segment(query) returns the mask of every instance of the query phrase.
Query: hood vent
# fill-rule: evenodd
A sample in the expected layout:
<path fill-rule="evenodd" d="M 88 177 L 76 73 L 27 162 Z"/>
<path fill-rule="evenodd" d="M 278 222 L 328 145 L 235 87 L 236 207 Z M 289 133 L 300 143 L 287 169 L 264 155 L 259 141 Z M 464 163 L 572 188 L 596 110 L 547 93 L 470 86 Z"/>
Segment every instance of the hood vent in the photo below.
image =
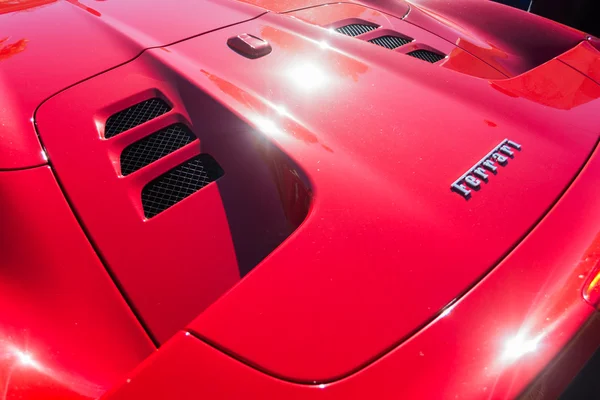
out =
<path fill-rule="evenodd" d="M 374 30 L 378 28 L 378 26 L 369 25 L 365 24 L 352 24 L 344 26 L 335 29 L 336 31 L 345 35 L 354 37 L 368 32 Z"/>
<path fill-rule="evenodd" d="M 184 124 L 174 124 L 150 135 L 130 145 L 123 150 L 120 158 L 121 172 L 124 176 L 136 171 L 190 143 L 198 139 Z"/>
<path fill-rule="evenodd" d="M 396 49 L 415 41 L 415 39 L 386 29 L 390 34 L 369 39 L 367 38 L 375 35 L 368 35 L 362 39 L 379 46 L 392 50 Z M 369 21 L 365 23 L 354 23 L 335 28 L 335 31 L 348 36 L 355 37 L 377 29 L 380 25 L 371 25 Z M 412 46 L 413 50 L 405 54 L 431 63 L 435 63 L 444 59 L 446 56 L 435 51 L 423 49 L 421 45 L 417 44 L 416 46 Z"/>
<path fill-rule="evenodd" d="M 369 42 L 392 50 L 403 45 L 410 43 L 414 39 L 403 38 L 405 37 L 391 36 L 384 36 L 369 40 Z"/>
<path fill-rule="evenodd" d="M 193 158 L 167 172 L 146 185 L 142 191 L 141 197 L 145 216 L 151 218 L 196 192 L 210 183 L 223 176 L 224 172 L 218 163 L 209 155 L 205 154 L 201 154 Z"/>
<path fill-rule="evenodd" d="M 437 62 L 445 58 L 445 56 L 428 50 L 417 50 L 407 53 L 407 55 L 423 60 L 428 62 L 433 63 Z"/>
<path fill-rule="evenodd" d="M 108 139 L 117 135 L 134 127 L 142 124 L 161 115 L 166 113 L 172 109 L 164 100 L 157 98 L 153 98 L 137 104 L 113 115 L 109 117 L 105 125 L 105 132 L 104 137 Z"/>

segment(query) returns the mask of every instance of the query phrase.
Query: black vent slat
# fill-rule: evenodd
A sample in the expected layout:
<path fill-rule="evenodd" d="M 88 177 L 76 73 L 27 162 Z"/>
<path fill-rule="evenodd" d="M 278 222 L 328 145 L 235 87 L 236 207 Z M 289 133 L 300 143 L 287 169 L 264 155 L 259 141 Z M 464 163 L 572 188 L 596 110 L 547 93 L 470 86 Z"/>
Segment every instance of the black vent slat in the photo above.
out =
<path fill-rule="evenodd" d="M 336 31 L 345 35 L 352 36 L 357 36 L 373 30 L 377 29 L 377 26 L 368 25 L 364 24 L 351 24 L 335 29 Z"/>
<path fill-rule="evenodd" d="M 409 53 L 407 53 L 407 55 L 426 61 L 433 63 L 437 62 L 445 58 L 445 56 L 431 51 L 425 50 L 416 50 Z"/>
<path fill-rule="evenodd" d="M 168 112 L 172 108 L 165 102 L 158 98 L 154 98 L 142 102 L 117 113 L 109 117 L 105 125 L 105 138 L 110 138 L 116 135 L 148 121 Z"/>
<path fill-rule="evenodd" d="M 222 176 L 224 172 L 214 158 L 207 154 L 201 154 L 174 168 L 147 184 L 142 191 L 141 198 L 145 216 L 150 218 L 179 202 Z"/>
<path fill-rule="evenodd" d="M 411 42 L 413 40 L 408 38 L 393 36 L 384 36 L 369 40 L 369 42 L 373 43 L 380 46 L 385 47 L 389 49 L 394 49 Z"/>
<path fill-rule="evenodd" d="M 193 133 L 183 124 L 174 124 L 150 135 L 130 145 L 123 150 L 120 159 L 122 175 L 127 175 L 142 168 L 163 157 L 188 144 L 197 139 Z"/>

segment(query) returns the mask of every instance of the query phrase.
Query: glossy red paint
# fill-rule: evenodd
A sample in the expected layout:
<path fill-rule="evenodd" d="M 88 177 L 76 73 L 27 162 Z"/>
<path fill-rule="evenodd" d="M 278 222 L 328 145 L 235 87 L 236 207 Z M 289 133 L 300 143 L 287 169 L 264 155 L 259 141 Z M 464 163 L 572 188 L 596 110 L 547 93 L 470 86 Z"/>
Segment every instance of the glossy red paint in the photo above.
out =
<path fill-rule="evenodd" d="M 108 264 L 148 326 L 161 342 L 213 303 L 190 327 L 194 332 L 267 371 L 290 380 L 305 382 L 336 380 L 369 364 L 421 328 L 491 269 L 535 224 L 571 181 L 598 141 L 594 118 L 600 89 L 593 81 L 557 60 L 510 80 L 487 81 L 454 72 L 283 16 L 268 15 L 160 50 L 148 51 L 135 61 L 55 96 L 41 107 L 37 120 L 42 139 L 52 156 L 57 174 Z M 253 179 L 240 173 L 238 158 L 258 141 L 273 141 L 309 179 L 315 194 L 311 213 L 300 229 L 239 284 L 238 257 L 245 252 L 235 247 L 230 215 L 242 206 L 228 201 L 222 185 L 229 185 L 235 198 L 245 197 L 247 212 L 241 220 L 276 221 L 270 231 L 287 237 L 276 185 L 257 156 L 242 165 L 256 167 L 254 184 L 244 191 L 240 185 Z M 223 180 L 154 219 L 144 222 L 139 209 L 139 193 L 145 183 L 198 151 L 212 153 L 228 173 Z M 200 136 L 200 149 L 188 148 L 128 177 L 120 178 L 114 165 L 123 146 L 175 120 L 187 122 Z M 525 149 L 469 203 L 450 191 L 448 185 L 506 137 L 521 143 Z M 154 89 L 176 106 L 173 112 L 114 140 L 102 141 L 102 124 L 107 116 L 146 97 Z M 274 53 L 254 61 L 243 58 L 224 45 L 230 37 L 244 32 L 269 41 Z M 271 198 L 269 207 L 249 196 L 257 186 Z M 384 112 L 371 104 L 402 104 L 402 114 Z M 272 243 L 273 237 L 255 232 L 250 243 L 256 245 L 262 236 Z M 91 92 L 98 94 L 81 105 L 74 100 Z M 105 91 L 114 81 L 127 82 L 122 88 Z M 70 131 L 79 133 L 66 144 L 62 134 Z M 235 118 L 235 114 L 263 133 L 259 134 Z M 445 169 L 428 168 L 443 158 Z M 319 254 L 307 262 L 302 254 Z M 434 259 L 424 259 L 422 254 L 438 254 Z M 136 241 L 122 241 L 123 232 Z M 263 243 L 264 255 L 273 248 Z M 343 225 L 345 235 L 334 234 Z M 378 90 L 384 81 L 389 91 Z M 460 143 L 452 133 L 461 132 Z M 213 302 L 237 283 L 227 295 Z M 542 184 L 535 176 L 547 176 Z M 193 257 L 201 251 L 201 263 Z"/>
<path fill-rule="evenodd" d="M 154 347 L 116 288 L 92 249 L 68 206 L 48 166 L 20 171 L 0 172 L 0 218 L 2 225 L 0 236 L 0 306 L 2 313 L 0 324 L 0 395 L 2 399 L 73 399 L 96 398 L 119 380 L 132 368 L 152 353 Z"/>
<path fill-rule="evenodd" d="M 254 21 L 169 47 L 171 54 L 153 53 L 203 86 L 194 71 L 207 70 L 218 76 L 219 65 L 234 65 L 236 53 L 220 52 L 217 46 L 239 30 L 268 40 L 273 47 L 272 55 L 227 71 L 227 79 L 247 93 L 243 100 L 257 93 L 269 103 L 289 111 L 289 115 L 333 151 L 307 145 L 296 139 L 295 129 L 273 109 L 266 134 L 297 161 L 310 179 L 315 194 L 311 214 L 299 229 L 244 280 L 201 315 L 189 328 L 209 341 L 278 376 L 300 382 L 325 382 L 341 378 L 377 359 L 429 321 L 498 262 L 544 214 L 586 160 L 598 139 L 594 120 L 600 89 L 595 83 L 557 60 L 508 81 L 487 81 L 446 70 L 366 43 L 274 15 L 267 15 Z M 468 203 L 449 190 L 450 184 L 507 136 L 523 145 L 524 150 Z M 216 97 L 260 128 L 256 108 L 225 93 Z M 537 86 L 547 88 L 548 98 L 535 91 L 527 98 L 516 91 Z M 403 104 L 399 112 L 388 112 L 372 104 Z M 213 53 L 211 60 L 194 59 L 194 54 Z M 541 184 L 535 174 L 554 176 Z M 277 65 L 278 74 L 268 73 L 267 65 Z M 498 90 L 497 85 L 506 85 L 516 93 Z M 442 159 L 444 168 L 431 168 Z M 458 142 L 452 132 L 460 132 L 462 139 Z M 318 255 L 306 261 L 302 254 Z M 323 41 L 336 50 L 322 48 Z M 178 54 L 188 63 L 176 62 Z M 436 254 L 435 258 L 424 258 L 423 254 Z M 344 235 L 335 235 L 342 225 Z M 572 156 L 567 162 L 565 147 Z M 383 81 L 387 91 L 378 90 Z"/>
<path fill-rule="evenodd" d="M 35 116 L 43 143 L 51 154 L 53 166 L 73 206 L 110 269 L 157 340 L 164 342 L 238 282 L 240 278 L 289 235 L 294 225 L 287 220 L 284 205 L 289 204 L 281 201 L 279 184 L 272 179 L 272 168 L 279 169 L 278 151 L 251 133 L 252 128 L 243 123 L 199 87 L 189 84 L 187 77 L 142 55 L 143 61 L 131 63 L 67 90 L 44 103 Z M 225 176 L 167 211 L 149 219 L 144 218 L 141 202 L 141 190 L 148 182 L 200 152 L 211 154 L 224 169 Z M 124 148 L 145 136 L 174 123 L 185 123 L 200 139 L 150 165 L 127 176 L 121 176 L 119 157 Z M 173 111 L 110 139 L 103 139 L 103 126 L 109 115 L 156 95 L 173 104 Z M 223 83 L 197 69 L 195 75 L 211 85 Z M 222 51 L 242 57 L 227 47 L 225 38 Z M 156 54 L 168 56 L 172 52 L 157 49 Z M 76 132 L 65 141 L 64 132 Z M 123 82 L 117 88 L 115 82 Z"/>
<path fill-rule="evenodd" d="M 292 11 L 300 9 L 322 5 L 332 3 L 330 0 L 239 0 L 240 2 L 249 4 L 260 7 L 267 10 L 280 13 Z M 407 6 L 403 3 L 404 7 Z"/>
<path fill-rule="evenodd" d="M 412 0 L 408 2 L 399 0 L 372 0 L 354 1 L 337 4 L 325 1 L 279 0 L 243 0 L 243 2 L 255 5 L 276 12 L 287 12 L 314 7 L 329 8 L 333 6 L 342 7 L 350 3 L 359 4 L 378 11 L 384 14 L 401 18 L 406 22 L 420 27 L 457 46 L 465 52 L 487 63 L 505 76 L 515 76 L 543 63 L 569 50 L 589 36 L 582 32 L 535 15 L 491 1 L 467 0 L 450 1 L 446 0 Z"/>
<path fill-rule="evenodd" d="M 442 398 L 507 398 L 542 387 L 550 395 L 558 393 L 597 346 L 598 319 L 581 294 L 594 271 L 593 248 L 598 236 L 598 155 L 579 173 L 598 142 L 598 40 L 576 31 L 490 2 L 421 0 L 411 4 L 396 0 L 329 5 L 317 0 L 186 1 L 148 6 L 140 1 L 34 1 L 0 3 L 0 22 L 10 36 L 0 38 L 0 77 L 9 94 L 1 99 L 0 169 L 33 167 L 47 162 L 34 131 L 36 127 L 52 166 L 0 173 L 11 225 L 18 234 L 0 243 L 5 253 L 24 252 L 4 291 L 10 340 L 22 329 L 32 332 L 25 352 L 9 342 L 1 373 L 9 394 L 32 398 L 97 397 L 152 351 L 152 344 L 117 291 L 118 286 L 151 336 L 164 347 L 140 365 L 132 380 L 110 393 L 118 398 Z M 226 172 L 222 178 L 157 216 L 144 219 L 139 192 L 151 180 L 199 152 L 212 154 Z M 199 140 L 130 175 L 121 176 L 119 157 L 125 147 L 172 122 L 189 125 Z M 521 143 L 523 149 L 468 201 L 450 191 L 450 184 L 505 138 Z M 104 122 L 114 113 L 155 95 L 174 106 L 171 112 L 110 139 L 104 139 Z M 274 51 L 252 61 L 227 48 L 228 38 L 248 34 L 267 40 Z M 328 29 L 360 19 L 382 27 L 353 39 Z M 393 51 L 371 44 L 368 40 L 395 31 L 417 40 Z M 420 46 L 450 55 L 433 65 L 403 54 Z M 97 247 L 102 265 L 87 240 Z"/>
<path fill-rule="evenodd" d="M 591 245 L 597 241 L 600 209 L 596 200 L 600 194 L 600 188 L 595 183 L 600 172 L 600 154 L 596 151 L 573 185 L 528 237 L 492 272 L 454 305 L 409 340 L 366 368 L 342 380 L 322 385 L 299 385 L 274 378 L 238 361 L 193 337 L 181 334 L 168 343 L 153 357 L 148 359 L 131 377 L 131 381 L 106 397 L 112 399 L 190 397 L 227 398 L 353 399 L 366 398 L 390 399 L 405 398 L 434 399 L 440 398 L 499 399 L 513 398 L 520 394 L 557 355 L 561 355 L 529 390 L 542 390 L 543 398 L 555 398 L 598 345 L 600 321 L 593 309 L 583 301 L 580 291 L 585 277 L 590 271 L 590 264 L 586 262 Z M 354 351 L 359 345 L 348 346 L 348 351 Z M 435 376 L 435 386 L 430 382 Z"/>
<path fill-rule="evenodd" d="M 507 76 L 515 76 L 531 69 L 569 50 L 587 37 L 585 33 L 529 13 L 491 1 L 466 0 L 449 2 L 445 0 L 412 0 L 411 10 L 405 21 L 422 27 L 454 43 L 466 51 L 494 67 Z"/>
<path fill-rule="evenodd" d="M 192 0 L 177 1 L 177 7 L 167 1 L 148 7 L 145 1 L 60 1 L 19 0 L 0 3 L 0 79 L 3 95 L 0 99 L 0 140 L 3 144 L 0 148 L 0 169 L 16 169 L 44 164 L 46 159 L 31 123 L 35 108 L 44 100 L 64 88 L 136 57 L 146 48 L 165 45 L 231 24 L 256 17 L 265 11 L 246 4 L 216 0 L 202 3 Z M 200 13 L 211 17 L 198 18 Z"/>
<path fill-rule="evenodd" d="M 411 43 L 397 48 L 394 51 L 400 54 L 406 54 L 416 50 L 426 49 L 449 56 L 439 64 L 456 71 L 482 78 L 491 79 L 499 79 L 507 77 L 502 73 L 450 42 L 421 28 L 371 8 L 355 4 L 343 4 L 343 3 L 310 8 L 288 13 L 289 16 L 317 25 L 326 29 L 335 29 L 353 23 L 363 23 L 376 24 L 379 28 L 366 33 L 359 36 L 360 40 L 368 41 L 386 35 L 396 36 L 400 35 L 412 39 Z M 408 12 L 408 6 L 405 10 L 399 10 L 401 17 Z M 390 52 L 385 48 L 380 48 L 381 52 Z M 355 38 L 349 38 L 346 40 L 355 40 Z"/>
<path fill-rule="evenodd" d="M 277 374 L 304 381 L 335 379 L 365 364 L 422 325 L 483 274 L 536 222 L 585 160 L 597 138 L 589 126 L 592 107 L 580 107 L 566 117 L 530 101 L 518 103 L 483 80 L 476 80 L 378 47 L 281 16 L 269 16 L 145 54 L 133 62 L 70 89 L 45 102 L 36 116 L 39 132 L 74 208 L 112 271 L 143 320 L 162 343 L 240 281 L 240 269 L 248 271 L 292 232 L 284 215 L 290 215 L 268 170 L 274 156 L 265 164 L 255 146 L 266 139 L 238 120 L 227 107 L 266 134 L 305 171 L 317 193 L 312 214 L 302 229 L 229 296 L 224 298 L 193 327 L 201 334 Z M 503 227 L 498 239 L 490 243 L 486 231 L 509 216 L 501 213 L 476 214 L 469 203 L 449 191 L 449 184 L 506 136 L 529 148 L 536 138 L 491 110 L 481 111 L 471 104 L 479 95 L 504 113 L 522 113 L 529 124 L 538 124 L 552 140 L 538 154 L 517 160 L 500 182 L 481 191 L 479 207 L 495 207 L 504 190 L 513 191 L 513 198 L 502 203 L 516 222 Z M 151 220 L 143 219 L 139 197 L 143 185 L 199 151 L 214 155 L 226 172 L 224 179 Z M 200 138 L 200 146 L 191 145 L 128 177 L 119 177 L 118 156 L 123 148 L 151 132 L 177 121 L 188 123 Z M 102 140 L 102 124 L 112 113 L 147 98 L 158 93 L 174 105 L 173 112 L 110 140 Z M 251 63 L 223 45 L 229 37 L 245 32 L 268 41 L 277 52 Z M 446 116 L 464 114 L 458 128 L 471 140 L 462 144 L 471 152 L 472 164 L 466 164 L 451 134 L 430 146 L 431 136 L 448 129 L 444 118 L 431 119 L 441 112 Z M 585 77 L 560 63 L 548 67 L 571 83 L 561 93 L 577 92 Z M 460 258 L 451 256 L 465 241 L 480 249 L 467 271 Z M 404 311 L 403 318 L 390 320 L 389 308 L 402 309 L 411 299 L 428 290 L 427 300 Z M 552 158 L 557 160 L 545 187 L 530 176 Z M 372 103 L 403 104 L 406 117 L 370 108 Z M 282 364 L 276 341 L 263 331 L 278 332 L 290 359 Z M 436 173 L 422 166 L 442 156 L 451 167 Z M 445 260 L 412 266 L 424 253 L 437 252 Z M 577 142 L 563 139 L 564 125 L 580 127 Z M 428 235 L 402 239 L 405 228 L 420 226 Z M 469 87 L 468 97 L 443 100 L 457 87 Z M 259 291 L 252 286 L 266 273 L 272 289 Z M 239 304 L 234 300 L 248 290 L 262 292 Z M 345 352 L 347 344 L 361 339 L 361 351 Z M 342 224 L 349 224 L 345 236 L 330 235 Z M 219 72 L 219 65 L 234 65 L 224 80 Z M 436 111 L 427 108 L 428 98 L 440 97 Z M 300 254 L 321 254 L 306 266 Z M 389 82 L 390 93 L 381 95 L 378 82 Z M 481 122 L 490 118 L 502 126 L 492 130 Z M 263 81 L 278 89 L 274 94 L 265 93 Z M 397 135 L 400 125 L 403 132 L 421 131 L 421 135 Z M 437 187 L 443 187 L 447 197 L 436 197 Z M 411 200 L 421 197 L 419 214 Z M 535 197 L 530 197 L 528 185 L 536 185 Z M 322 49 L 322 41 L 341 51 Z M 268 65 L 277 67 L 281 74 L 271 74 Z M 420 82 L 425 67 L 430 81 Z M 320 147 L 306 146 L 306 141 L 324 144 Z M 339 183 L 347 176 L 354 176 L 345 186 Z M 352 281 L 351 274 L 371 278 Z M 294 110 L 294 114 L 280 115 L 280 110 Z M 65 141 L 64 132 L 78 132 Z M 453 240 L 445 239 L 450 230 L 455 232 Z M 421 120 L 431 120 L 425 131 Z M 517 204 L 525 202 L 531 206 L 520 209 Z M 213 54 L 209 61 L 199 54 Z M 361 188 L 372 187 L 369 196 Z M 571 151 L 559 158 L 566 146 Z M 113 82 L 126 82 L 116 89 Z M 379 132 L 376 141 L 369 132 Z M 445 215 L 444 225 L 436 215 Z M 245 331 L 243 338 L 233 332 Z"/>
<path fill-rule="evenodd" d="M 583 262 L 588 264 L 588 268 L 591 272 L 589 273 L 585 283 L 584 282 L 582 293 L 584 298 L 592 305 L 600 309 L 600 233 L 589 247 Z"/>
<path fill-rule="evenodd" d="M 558 59 L 569 65 L 594 80 L 595 82 L 600 84 L 600 51 L 596 48 L 589 42 L 583 42 L 571 50 L 558 57 Z"/>

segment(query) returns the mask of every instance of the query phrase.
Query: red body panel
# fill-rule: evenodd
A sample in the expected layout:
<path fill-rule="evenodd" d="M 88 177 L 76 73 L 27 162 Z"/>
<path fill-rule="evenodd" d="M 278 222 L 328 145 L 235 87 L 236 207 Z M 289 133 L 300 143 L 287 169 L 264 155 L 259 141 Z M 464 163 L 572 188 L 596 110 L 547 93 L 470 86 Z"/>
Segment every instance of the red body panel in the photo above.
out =
<path fill-rule="evenodd" d="M 0 116 L 1 264 L 5 273 L 0 298 L 5 314 L 0 323 L 0 398 L 96 398 L 118 381 L 123 382 L 106 397 L 123 398 L 450 398 L 511 398 L 525 392 L 557 396 L 598 345 L 599 319 L 581 294 L 598 263 L 600 155 L 592 155 L 599 139 L 600 79 L 600 41 L 578 31 L 485 0 L 361 1 L 331 4 L 318 0 L 187 0 L 155 3 L 88 0 L 13 0 L 0 3 Z M 225 171 L 222 177 L 153 218 L 145 218 L 140 193 L 148 183 L 198 153 L 209 153 Z M 125 147 L 175 122 L 187 125 L 199 139 L 128 175 L 121 173 L 120 158 Z M 505 139 L 520 143 L 520 150 L 466 201 L 449 186 Z M 150 97 L 161 97 L 173 110 L 107 140 L 103 134 L 108 117 Z M 246 34 L 266 41 L 272 50 L 247 58 L 227 46 L 228 39 Z M 392 50 L 368 42 L 385 34 L 409 36 L 414 41 Z M 353 38 L 334 31 L 350 23 L 376 24 L 379 28 Z M 427 49 L 447 56 L 432 64 L 406 55 L 415 49 Z"/>
<path fill-rule="evenodd" d="M 594 80 L 595 82 L 600 84 L 600 59 L 598 56 L 598 50 L 593 45 L 588 42 L 583 42 L 571 50 L 561 55 L 559 59 Z"/>
<path fill-rule="evenodd" d="M 311 213 L 303 226 L 238 286 L 199 317 L 190 329 L 276 375 L 303 382 L 330 381 L 359 369 L 410 336 L 494 266 L 544 214 L 584 163 L 598 140 L 595 120 L 600 86 L 557 60 L 508 81 L 485 81 L 451 71 L 360 41 L 276 15 L 266 16 L 162 49 L 151 50 L 131 63 L 55 96 L 43 105 L 37 115 L 38 129 L 59 177 L 82 220 L 114 274 L 153 333 L 162 342 L 204 310 L 239 280 L 237 260 L 245 253 L 233 241 L 246 236 L 267 255 L 278 237 L 289 236 L 277 194 L 265 164 L 256 156 L 243 158 L 263 133 L 293 159 L 309 178 L 315 195 Z M 120 179 L 114 165 L 124 145 L 169 123 L 158 118 L 155 125 L 107 141 L 101 140 L 103 117 L 138 101 L 132 96 L 156 89 L 176 106 L 174 111 L 200 135 L 200 148 L 178 153 L 134 174 Z M 213 154 L 227 172 L 224 179 L 148 222 L 141 217 L 139 195 L 144 184 L 198 151 Z M 505 138 L 517 141 L 525 149 L 468 203 L 448 189 L 451 183 Z M 269 41 L 274 53 L 257 60 L 247 60 L 223 45 L 228 38 L 245 32 Z M 267 131 L 259 134 L 204 96 L 205 91 L 256 127 Z M 235 238 L 237 223 L 247 227 L 264 226 L 268 234 L 247 229 Z M 120 89 L 101 91 L 115 81 L 126 82 Z M 75 100 L 93 92 L 98 95 L 82 104 Z M 400 112 L 384 112 L 395 104 L 402 104 Z M 277 115 L 277 109 L 294 110 L 293 114 Z M 321 48 L 322 41 L 343 52 Z M 443 158 L 445 168 L 430 168 Z M 64 132 L 78 132 L 66 142 Z M 243 176 L 240 165 L 252 175 Z M 302 254 L 319 255 L 307 260 Z"/>
<path fill-rule="evenodd" d="M 321 34 L 294 24 L 274 26 L 280 18 L 265 16 L 258 20 L 170 47 L 173 54 L 213 53 L 212 65 L 203 60 L 187 71 L 202 69 L 217 73 L 218 66 L 232 64 L 236 55 L 218 51 L 215 45 L 237 32 L 246 32 L 267 39 L 274 48 L 271 58 L 245 62 L 244 68 L 226 73 L 230 81 L 244 89 L 244 97 L 227 90 L 222 98 L 250 121 L 256 120 L 256 107 L 245 100 L 265 87 L 279 87 L 268 98 L 270 103 L 295 112 L 290 115 L 332 151 L 305 144 L 286 120 L 272 113 L 269 120 L 282 131 L 268 133 L 294 159 L 310 178 L 315 195 L 312 211 L 300 229 L 242 282 L 200 316 L 190 329 L 209 341 L 278 376 L 300 382 L 331 381 L 357 370 L 410 336 L 414 329 L 426 323 L 485 273 L 535 224 L 582 166 L 597 142 L 596 114 L 600 87 L 557 60 L 515 79 L 493 82 L 478 80 L 388 52 L 382 54 L 355 39 Z M 468 203 L 445 188 L 506 136 L 522 144 L 524 151 Z M 318 73 L 295 76 L 300 66 L 312 66 L 312 55 L 320 51 L 319 66 L 327 84 L 306 89 L 297 79 L 315 79 Z M 323 40 L 346 54 L 362 54 L 360 61 L 320 49 Z M 263 74 L 267 64 L 279 64 L 279 74 Z M 355 74 L 330 76 L 340 65 Z M 536 177 L 543 175 L 549 178 L 541 185 Z M 388 112 L 396 104 L 403 104 L 397 112 Z M 545 91 L 533 90 L 543 81 Z M 318 255 L 308 261 L 302 254 Z M 291 31 L 310 37 L 310 42 Z M 428 75 L 426 84 L 419 76 Z M 434 107 L 427 99 L 436 98 Z M 385 83 L 386 93 L 378 88 Z"/>
<path fill-rule="evenodd" d="M 581 41 L 586 39 L 587 35 L 574 29 L 492 1 L 466 1 L 450 2 L 443 0 L 415 0 L 406 21 L 423 27 L 443 37 L 491 65 L 506 75 L 513 76 L 524 72 L 574 47 Z M 436 23 L 446 20 L 446 24 Z"/>
<path fill-rule="evenodd" d="M 53 165 L 76 211 L 115 277 L 120 283 L 154 336 L 160 342 L 165 341 L 240 280 L 240 275 L 248 271 L 277 246 L 290 233 L 292 226 L 286 219 L 277 184 L 271 178 L 271 168 L 280 165 L 273 151 L 268 162 L 261 158 L 263 143 L 252 136 L 239 134 L 249 128 L 235 119 L 230 112 L 175 73 L 152 63 L 133 63 L 59 94 L 42 105 L 37 115 L 37 123 L 44 144 L 53 155 Z M 166 212 L 151 219 L 144 219 L 140 194 L 143 186 L 161 174 L 200 152 L 213 155 L 226 172 L 225 176 Z M 126 146 L 146 135 L 175 122 L 183 122 L 199 135 L 199 140 L 149 166 L 124 177 L 120 175 L 119 155 Z M 98 128 L 114 112 L 154 95 L 155 90 L 175 106 L 171 112 L 109 140 L 104 140 Z M 118 88 L 108 91 L 101 90 L 117 81 L 126 82 Z M 91 92 L 98 94 L 83 104 L 76 101 Z M 78 132 L 65 142 L 63 132 Z M 170 54 L 168 50 L 158 49 L 158 54 Z M 198 72 L 206 80 L 210 79 Z"/>
<path fill-rule="evenodd" d="M 400 33 L 413 40 L 412 44 L 399 47 L 395 51 L 403 55 L 415 50 L 426 49 L 442 53 L 448 56 L 440 65 L 457 71 L 482 78 L 493 79 L 506 78 L 504 74 L 449 41 L 413 24 L 361 5 L 340 3 L 326 6 L 305 9 L 287 14 L 293 17 L 329 29 L 334 29 L 347 24 L 365 21 L 379 25 L 378 29 L 359 36 L 361 40 L 368 41 L 386 34 L 394 35 Z M 387 48 L 378 49 L 387 53 Z"/>
<path fill-rule="evenodd" d="M 215 0 L 199 4 L 192 0 L 177 1 L 177 7 L 168 2 L 147 7 L 145 1 L 114 2 L 69 0 L 65 1 L 18 0 L 0 3 L 0 81 L 3 95 L 0 99 L 0 140 L 3 144 L 0 148 L 0 169 L 14 169 L 44 164 L 46 160 L 31 124 L 35 108 L 43 101 L 60 90 L 77 82 L 134 58 L 145 48 L 168 44 L 260 15 L 263 10 L 245 4 Z M 196 18 L 199 12 L 209 14 L 211 18 Z"/>
<path fill-rule="evenodd" d="M 563 348 L 567 349 L 560 363 L 547 373 L 555 380 L 542 379 L 533 389 L 541 389 L 541 398 L 556 398 L 564 386 L 585 360 L 597 347 L 600 322 L 597 316 L 586 323 L 596 312 L 581 297 L 581 283 L 599 259 L 589 260 L 591 249 L 595 251 L 600 233 L 597 222 L 600 218 L 600 208 L 597 201 L 600 189 L 595 183 L 600 172 L 600 154 L 596 153 L 573 185 L 530 235 L 492 272 L 451 308 L 409 340 L 363 370 L 334 383 L 322 385 L 299 385 L 271 377 L 244 364 L 191 336 L 176 337 L 130 376 L 130 383 L 113 392 L 109 399 L 200 397 L 219 399 L 227 398 L 352 399 L 374 398 L 381 399 L 436 399 L 443 398 L 486 399 L 507 399 L 516 397 Z M 582 328 L 579 337 L 569 346 L 570 340 Z M 347 352 L 355 351 L 358 344 L 347 346 Z M 522 339 L 519 347 L 514 339 L 518 337 Z"/>
<path fill-rule="evenodd" d="M 21 171 L 0 172 L 0 217 L 2 229 L 0 233 L 0 307 L 2 314 L 0 325 L 0 378 L 2 398 L 50 398 L 55 399 L 96 398 L 119 380 L 130 370 L 153 351 L 154 347 L 104 269 L 71 212 L 48 166 Z"/>

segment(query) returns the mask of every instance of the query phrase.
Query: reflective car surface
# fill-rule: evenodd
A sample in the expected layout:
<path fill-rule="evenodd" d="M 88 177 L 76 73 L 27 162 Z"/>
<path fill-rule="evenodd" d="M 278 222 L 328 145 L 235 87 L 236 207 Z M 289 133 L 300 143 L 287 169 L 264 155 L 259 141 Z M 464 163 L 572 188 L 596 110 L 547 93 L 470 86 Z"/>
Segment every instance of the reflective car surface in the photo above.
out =
<path fill-rule="evenodd" d="M 331 3 L 321 0 L 226 0 L 161 2 L 80 0 L 0 1 L 0 78 L 5 96 L 0 97 L 0 191 L 2 302 L 0 377 L 3 398 L 81 399 L 196 398 L 221 399 L 254 398 L 326 399 L 557 398 L 600 346 L 600 227 L 599 179 L 600 41 L 590 35 L 528 13 L 489 1 L 395 0 Z"/>

